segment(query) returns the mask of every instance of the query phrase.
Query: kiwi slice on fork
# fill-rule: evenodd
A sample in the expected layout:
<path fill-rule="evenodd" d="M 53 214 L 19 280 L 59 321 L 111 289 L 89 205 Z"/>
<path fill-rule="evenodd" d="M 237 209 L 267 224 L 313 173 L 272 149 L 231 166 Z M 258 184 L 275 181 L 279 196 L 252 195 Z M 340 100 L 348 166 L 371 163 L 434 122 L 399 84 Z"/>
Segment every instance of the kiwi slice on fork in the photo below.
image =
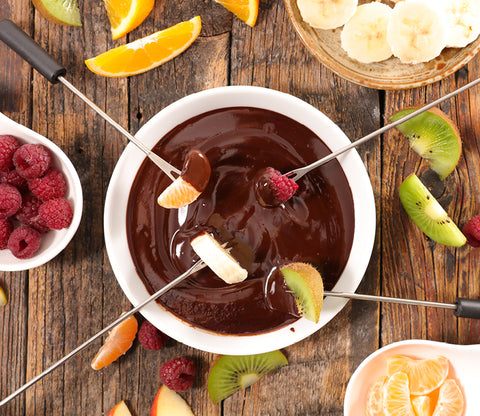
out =
<path fill-rule="evenodd" d="M 409 216 L 426 235 L 436 242 L 449 246 L 463 246 L 466 242 L 466 238 L 442 207 L 416 175 L 412 174 L 399 186 L 399 195 L 402 205 Z"/>
<path fill-rule="evenodd" d="M 397 126 L 398 130 L 406 135 L 413 150 L 429 162 L 431 168 L 439 175 L 442 180 L 454 169 L 457 164 L 461 154 L 461 141 L 460 134 L 456 126 L 450 118 L 443 112 L 437 108 L 434 107 Z M 391 121 L 396 121 L 416 110 L 416 108 L 401 110 L 391 117 Z"/>

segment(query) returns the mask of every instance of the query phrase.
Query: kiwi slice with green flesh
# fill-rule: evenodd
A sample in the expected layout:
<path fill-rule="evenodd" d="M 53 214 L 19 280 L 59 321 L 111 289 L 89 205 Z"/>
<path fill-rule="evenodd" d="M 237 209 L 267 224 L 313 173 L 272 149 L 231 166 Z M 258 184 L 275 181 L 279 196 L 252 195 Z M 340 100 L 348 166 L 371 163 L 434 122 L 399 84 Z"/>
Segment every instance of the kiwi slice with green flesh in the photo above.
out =
<path fill-rule="evenodd" d="M 312 266 L 306 263 L 292 263 L 281 268 L 280 270 L 288 287 L 293 293 L 300 315 L 318 324 L 321 309 L 323 304 L 323 294 L 324 292 L 323 281 L 319 272 Z"/>
<path fill-rule="evenodd" d="M 218 403 L 241 389 L 247 388 L 268 373 L 288 364 L 288 361 L 281 351 L 273 351 L 265 353 L 252 355 L 241 355 L 237 356 L 227 355 L 223 356 L 215 363 L 210 372 L 208 379 L 208 389 L 209 395 L 213 403 Z"/>
<path fill-rule="evenodd" d="M 44 17 L 48 20 L 58 24 L 74 26 L 82 26 L 80 12 L 78 5 L 78 0 L 32 0 L 35 7 L 40 13 Z"/>
<path fill-rule="evenodd" d="M 402 205 L 409 216 L 424 233 L 433 240 L 441 244 L 458 247 L 466 244 L 466 239 L 464 235 L 438 202 L 415 174 L 411 174 L 399 187 L 399 195 Z"/>
<path fill-rule="evenodd" d="M 451 119 L 444 112 L 434 107 L 429 110 L 418 115 L 409 120 L 402 123 L 397 126 L 398 130 L 406 135 L 413 150 L 429 162 L 431 168 L 439 175 L 442 180 L 454 169 L 458 162 L 461 152 L 461 140 L 459 131 Z M 417 110 L 414 108 L 400 111 L 396 113 L 391 117 L 391 121 L 396 121 Z"/>

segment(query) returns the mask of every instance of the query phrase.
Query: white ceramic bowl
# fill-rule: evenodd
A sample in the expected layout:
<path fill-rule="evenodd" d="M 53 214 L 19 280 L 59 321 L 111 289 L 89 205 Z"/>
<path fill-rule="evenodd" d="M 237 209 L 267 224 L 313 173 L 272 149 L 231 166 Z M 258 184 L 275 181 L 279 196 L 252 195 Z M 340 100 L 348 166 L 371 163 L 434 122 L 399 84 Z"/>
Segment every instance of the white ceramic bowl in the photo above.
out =
<path fill-rule="evenodd" d="M 208 90 L 185 97 L 162 110 L 143 126 L 136 135 L 150 149 L 171 129 L 194 116 L 219 108 L 245 106 L 267 109 L 283 114 L 305 125 L 322 138 L 332 151 L 351 143 L 339 127 L 314 107 L 293 96 L 265 88 L 241 86 L 232 86 Z M 280 329 L 267 333 L 250 336 L 236 336 L 222 335 L 196 328 L 174 316 L 157 303 L 153 302 L 142 308 L 142 314 L 153 324 L 174 339 L 195 348 L 213 353 L 239 355 L 260 353 L 282 348 L 304 339 L 326 324 L 340 311 L 347 301 L 341 299 L 327 298 L 324 303 L 319 323 L 315 324 L 305 319 L 301 319 Z M 148 293 L 136 272 L 128 247 L 126 232 L 126 214 L 129 192 L 137 171 L 145 158 L 144 154 L 130 143 L 119 160 L 112 176 L 106 198 L 104 224 L 107 253 L 118 282 L 133 305 L 137 305 L 148 297 Z M 371 184 L 363 164 L 356 151 L 350 151 L 339 158 L 353 193 L 355 216 L 355 229 L 352 249 L 344 271 L 334 289 L 341 291 L 356 291 L 368 264 L 375 236 L 375 207 Z"/>
<path fill-rule="evenodd" d="M 351 377 L 346 390 L 344 402 L 344 416 L 364 416 L 366 397 L 369 387 L 380 377 L 386 374 L 386 361 L 389 356 L 396 355 L 406 355 L 420 359 L 430 358 L 435 356 L 442 355 L 449 359 L 451 365 L 449 377 L 455 378 L 464 394 L 465 402 L 464 415 L 471 416 L 480 414 L 480 402 L 478 374 L 480 374 L 480 345 L 458 345 L 425 340 L 408 340 L 390 344 L 369 355 L 359 366 Z"/>
<path fill-rule="evenodd" d="M 0 135 L 8 134 L 17 137 L 21 144 L 29 143 L 38 144 L 42 144 L 50 150 L 52 154 L 52 164 L 64 174 L 67 184 L 67 189 L 65 197 L 72 206 L 74 213 L 71 225 L 67 228 L 62 230 L 52 230 L 42 235 L 42 242 L 38 251 L 31 257 L 27 259 L 19 259 L 12 255 L 8 249 L 0 250 L 0 271 L 14 271 L 27 270 L 44 264 L 59 254 L 67 245 L 70 242 L 78 228 L 81 219 L 83 207 L 83 195 L 80 181 L 77 173 L 72 163 L 61 149 L 51 141 L 37 133 L 23 126 L 16 123 L 8 118 L 4 114 L 0 113 Z"/>

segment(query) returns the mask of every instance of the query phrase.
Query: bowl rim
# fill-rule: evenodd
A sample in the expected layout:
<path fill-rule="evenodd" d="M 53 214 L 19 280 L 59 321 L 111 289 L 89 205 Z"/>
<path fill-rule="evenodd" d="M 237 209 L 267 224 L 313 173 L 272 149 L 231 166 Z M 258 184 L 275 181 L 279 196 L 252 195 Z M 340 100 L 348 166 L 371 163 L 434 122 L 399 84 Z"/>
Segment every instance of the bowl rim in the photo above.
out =
<path fill-rule="evenodd" d="M 294 119 L 307 126 L 326 142 L 324 138 L 328 132 L 328 145 L 333 151 L 351 142 L 336 124 L 313 106 L 291 95 L 268 88 L 249 86 L 225 86 L 206 90 L 184 97 L 166 107 L 155 115 L 137 132 L 136 137 L 150 149 L 175 126 L 196 115 L 219 108 L 248 106 L 267 109 L 278 112 Z M 291 324 L 270 332 L 253 335 L 230 335 L 218 334 L 194 327 L 168 312 L 155 301 L 147 305 L 139 312 L 149 321 L 171 337 L 191 347 L 212 353 L 236 355 L 255 354 L 280 349 L 304 339 L 329 322 L 348 301 L 344 299 L 327 297 L 324 302 L 319 324 L 315 324 L 303 318 Z M 113 172 L 106 196 L 104 216 L 104 231 L 107 253 L 114 273 L 122 289 L 135 307 L 150 296 L 135 271 L 126 240 L 126 207 L 130 188 L 137 171 L 146 156 L 130 142 L 122 154 Z M 341 291 L 355 291 L 362 279 L 368 265 L 374 242 L 376 220 L 374 196 L 368 174 L 356 150 L 350 150 L 338 158 L 342 166 L 353 167 L 359 171 L 354 174 L 345 172 L 352 190 L 355 210 L 355 229 L 359 231 L 354 234 L 351 252 L 344 271 L 334 289 Z M 365 215 L 361 222 L 358 217 L 357 210 Z"/>
<path fill-rule="evenodd" d="M 53 165 L 60 167 L 64 175 L 68 185 L 67 192 L 65 197 L 73 206 L 73 216 L 72 221 L 69 227 L 61 230 L 51 230 L 47 233 L 42 235 L 42 244 L 48 246 L 43 249 L 41 247 L 39 251 L 30 258 L 26 259 L 19 259 L 15 257 L 7 250 L 1 250 L 0 271 L 22 271 L 41 266 L 51 260 L 64 250 L 75 234 L 80 224 L 83 210 L 83 192 L 80 180 L 77 172 L 74 166 L 70 160 L 60 147 L 50 140 L 36 132 L 10 119 L 4 114 L 0 112 L 0 134 L 8 134 L 14 136 L 22 141 L 30 143 L 41 144 L 48 148 L 53 154 Z"/>

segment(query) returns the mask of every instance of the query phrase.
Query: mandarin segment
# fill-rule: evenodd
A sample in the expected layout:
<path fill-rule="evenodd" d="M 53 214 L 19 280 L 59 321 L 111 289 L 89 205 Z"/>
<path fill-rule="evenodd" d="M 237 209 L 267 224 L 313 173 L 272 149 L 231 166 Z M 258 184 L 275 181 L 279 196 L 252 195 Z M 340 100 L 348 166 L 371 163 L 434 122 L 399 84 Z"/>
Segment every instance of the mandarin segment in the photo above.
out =
<path fill-rule="evenodd" d="M 198 15 L 190 20 L 183 22 L 130 43 L 117 47 L 90 59 L 84 62 L 91 71 L 99 75 L 110 77 L 119 77 L 136 75 L 157 67 L 177 56 L 188 48 L 199 35 L 201 28 L 201 20 Z"/>
<path fill-rule="evenodd" d="M 111 26 L 112 39 L 115 40 L 123 36 L 140 25 L 150 13 L 153 8 L 155 0 L 104 0 L 107 13 Z"/>
<path fill-rule="evenodd" d="M 370 388 L 368 391 L 367 396 L 365 412 L 365 416 L 384 416 L 383 405 L 384 391 L 384 387 L 388 379 L 388 376 L 381 376 Z"/>
<path fill-rule="evenodd" d="M 390 376 L 397 372 L 403 372 L 407 374 L 410 382 L 410 390 L 412 395 L 426 395 L 440 387 L 447 377 L 449 369 L 449 362 L 447 358 L 440 356 L 434 358 L 419 360 L 404 356 L 393 356 L 388 358 L 387 363 L 387 375 Z"/>
<path fill-rule="evenodd" d="M 384 407 L 383 407 L 385 416 L 415 416 L 415 414 L 411 403 L 410 396 L 409 379 L 406 373 L 399 371 L 390 376 L 385 385 L 384 390 Z"/>
<path fill-rule="evenodd" d="M 412 401 L 412 405 L 416 416 L 431 416 L 432 412 L 431 410 L 432 402 L 431 398 L 428 396 L 423 395 L 421 396 L 414 396 L 411 401 Z"/>
<path fill-rule="evenodd" d="M 180 176 L 173 181 L 159 196 L 157 199 L 157 203 L 161 206 L 169 209 L 176 208 L 180 208 L 187 205 L 191 203 L 197 199 L 201 193 L 195 187 L 185 180 Z"/>
<path fill-rule="evenodd" d="M 463 415 L 464 407 L 464 400 L 462 392 L 457 384 L 454 379 L 449 379 L 444 382 L 440 388 L 439 393 L 438 400 L 434 411 L 432 416 L 459 416 Z"/>
<path fill-rule="evenodd" d="M 255 25 L 258 15 L 259 4 L 259 0 L 214 0 L 218 3 L 234 14 L 248 25 L 252 27 Z"/>
<path fill-rule="evenodd" d="M 91 364 L 93 369 L 98 370 L 110 364 L 124 354 L 132 345 L 136 335 L 138 327 L 138 323 L 135 317 L 132 315 L 114 327 L 109 334 L 104 344 L 100 349 L 94 358 Z"/>

